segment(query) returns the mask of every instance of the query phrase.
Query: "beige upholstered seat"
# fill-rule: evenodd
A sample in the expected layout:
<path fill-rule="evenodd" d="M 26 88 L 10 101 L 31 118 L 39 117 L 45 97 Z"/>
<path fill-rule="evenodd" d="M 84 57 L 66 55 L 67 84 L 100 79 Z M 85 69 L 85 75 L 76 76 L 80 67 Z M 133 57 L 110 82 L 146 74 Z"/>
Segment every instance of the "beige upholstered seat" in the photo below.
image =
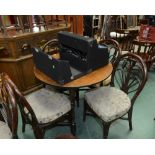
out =
<path fill-rule="evenodd" d="M 43 88 L 25 96 L 21 93 L 17 87 L 9 77 L 7 74 L 3 74 L 3 77 L 5 81 L 7 81 L 8 85 L 9 85 L 16 96 L 17 97 L 13 96 L 12 99 L 14 101 L 19 105 L 20 113 L 21 111 L 22 125 L 22 132 L 26 132 L 25 131 L 26 124 L 30 124 L 32 127 L 35 137 L 40 139 L 44 138 L 45 132 L 46 130 L 58 125 L 61 126 L 69 126 L 73 135 L 75 135 L 76 123 L 75 125 L 74 117 L 74 113 L 72 103 L 71 103 L 69 98 L 63 94 L 60 93 L 55 90 L 50 88 L 51 87 L 45 88 Z"/>
<path fill-rule="evenodd" d="M 39 123 L 47 123 L 51 121 L 55 120 L 64 114 L 71 110 L 71 105 L 69 100 L 67 96 L 63 94 L 61 94 L 55 91 L 50 90 L 47 88 L 43 88 L 39 90 L 34 92 L 29 95 L 26 96 L 26 98 L 30 105 L 34 111 L 35 113 Z"/>
<path fill-rule="evenodd" d="M 12 138 L 12 134 L 9 127 L 8 126 L 5 122 L 0 121 L 0 139 L 11 139 Z"/>
<path fill-rule="evenodd" d="M 122 116 L 127 113 L 127 112 L 130 108 L 131 107 L 131 103 L 129 97 L 122 91 L 114 87 L 101 87 L 99 88 L 94 90 L 86 93 L 85 96 L 85 98 L 88 104 L 99 117 L 106 122 L 108 122 L 116 119 Z M 112 109 L 114 110 L 111 110 Z"/>
<path fill-rule="evenodd" d="M 146 82 L 147 78 L 147 69 L 145 64 L 142 59 L 138 56 L 134 54 L 130 53 L 128 53 L 120 56 L 115 62 L 112 75 L 111 74 L 111 79 L 110 86 L 108 87 L 100 87 L 89 91 L 89 92 L 85 93 L 84 102 L 84 113 L 83 118 L 84 122 L 86 119 L 86 115 L 88 115 L 92 114 L 96 117 L 100 119 L 103 126 L 103 137 L 106 138 L 108 137 L 109 129 L 111 124 L 116 120 L 120 118 L 122 118 L 129 121 L 129 129 L 132 130 L 132 117 L 133 107 L 136 99 L 142 90 Z"/>

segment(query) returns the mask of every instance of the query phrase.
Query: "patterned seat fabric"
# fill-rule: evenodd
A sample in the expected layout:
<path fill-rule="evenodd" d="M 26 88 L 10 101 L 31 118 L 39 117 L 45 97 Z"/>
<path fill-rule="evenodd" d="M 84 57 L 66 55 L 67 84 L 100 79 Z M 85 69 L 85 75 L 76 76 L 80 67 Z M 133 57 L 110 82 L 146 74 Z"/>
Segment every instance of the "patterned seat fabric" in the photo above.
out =
<path fill-rule="evenodd" d="M 8 126 L 5 122 L 0 121 L 0 139 L 11 139 L 12 138 L 12 134 L 9 127 Z"/>
<path fill-rule="evenodd" d="M 85 98 L 88 104 L 99 117 L 106 122 L 109 122 L 118 118 L 124 115 L 130 109 L 131 103 L 129 97 L 122 91 L 116 88 L 112 87 L 101 87 L 97 89 L 86 93 L 85 96 Z"/>
<path fill-rule="evenodd" d="M 40 123 L 47 123 L 51 121 L 55 120 L 66 113 L 71 110 L 71 106 L 69 98 L 65 95 L 48 89 L 49 88 L 43 88 L 39 90 L 26 96 L 26 98 L 30 105 L 34 111 L 39 122 Z"/>

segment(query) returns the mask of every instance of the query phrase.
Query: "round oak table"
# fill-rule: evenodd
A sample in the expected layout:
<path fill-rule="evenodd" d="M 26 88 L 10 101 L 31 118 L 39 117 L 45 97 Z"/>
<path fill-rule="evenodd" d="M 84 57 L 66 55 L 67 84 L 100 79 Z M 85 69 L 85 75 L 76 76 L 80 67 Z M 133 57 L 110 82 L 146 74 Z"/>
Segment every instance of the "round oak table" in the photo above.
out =
<path fill-rule="evenodd" d="M 95 70 L 77 79 L 67 83 L 63 85 L 60 84 L 55 81 L 49 77 L 41 71 L 35 67 L 34 68 L 34 73 L 36 77 L 36 78 L 45 83 L 55 87 L 66 88 L 71 89 L 84 87 L 93 85 L 101 82 L 108 78 L 111 74 L 113 69 L 112 65 L 110 62 L 109 64 L 105 66 Z"/>

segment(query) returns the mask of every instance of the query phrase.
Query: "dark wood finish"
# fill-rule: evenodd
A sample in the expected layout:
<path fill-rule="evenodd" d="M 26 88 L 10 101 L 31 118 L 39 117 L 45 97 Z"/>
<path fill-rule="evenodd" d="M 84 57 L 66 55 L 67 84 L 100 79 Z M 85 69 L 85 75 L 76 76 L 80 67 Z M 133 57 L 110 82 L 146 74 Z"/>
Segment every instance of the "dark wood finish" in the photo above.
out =
<path fill-rule="evenodd" d="M 60 58 L 59 51 L 59 44 L 58 39 L 54 39 L 50 40 L 42 46 L 42 50 L 46 53 L 53 56 L 54 58 L 56 54 L 57 55 L 59 56 L 56 58 Z"/>
<path fill-rule="evenodd" d="M 58 84 L 57 82 L 52 79 L 36 68 L 34 66 L 34 75 L 35 73 L 36 78 L 45 83 L 56 87 L 67 88 L 69 89 L 76 88 L 84 87 L 92 85 L 100 82 L 103 81 L 111 75 L 113 68 L 111 63 L 109 63 L 109 64 L 103 67 L 93 71 L 93 72 L 87 74 L 77 79 L 63 85 Z"/>
<path fill-rule="evenodd" d="M 144 87 L 147 80 L 147 69 L 145 64 L 141 57 L 131 53 L 126 53 L 128 54 L 121 55 L 117 60 L 114 65 L 114 67 L 112 75 L 111 86 L 120 89 L 129 95 L 130 94 L 131 103 L 131 107 L 128 112 L 124 115 L 128 114 L 128 117 L 123 119 L 128 120 L 129 124 L 129 129 L 132 130 L 132 114 L 135 101 Z M 86 119 L 86 115 L 92 114 L 100 119 L 101 119 L 91 108 L 87 103 L 86 99 L 84 102 L 84 114 L 83 118 L 84 122 Z M 108 137 L 108 134 L 111 123 L 112 123 L 116 120 L 109 121 L 111 122 L 106 122 L 103 120 L 101 120 L 103 125 L 103 137 L 106 138 Z M 121 118 L 123 117 L 122 115 Z"/>
<path fill-rule="evenodd" d="M 7 81 L 11 89 L 15 95 L 12 99 L 14 100 L 16 104 L 18 104 L 20 109 L 22 120 L 23 125 L 22 127 L 22 131 L 25 132 L 25 128 L 26 124 L 28 124 L 32 125 L 33 131 L 36 138 L 44 138 L 44 135 L 46 130 L 55 126 L 70 126 L 72 134 L 75 135 L 75 129 L 76 127 L 74 121 L 74 109 L 71 108 L 71 110 L 62 116 L 61 116 L 55 120 L 52 121 L 47 123 L 39 123 L 35 114 L 32 108 L 25 98 L 23 94 L 21 93 L 17 87 L 9 77 L 8 75 L 3 73 L 5 81 Z M 64 120 L 69 120 L 66 122 L 64 122 Z"/>
<path fill-rule="evenodd" d="M 67 18 L 68 23 L 72 24 L 71 25 L 71 32 L 74 32 L 72 33 L 83 35 L 83 16 L 81 15 L 71 15 L 67 16 Z"/>
<path fill-rule="evenodd" d="M 78 138 L 70 134 L 64 134 L 62 135 L 56 136 L 55 140 L 56 139 L 78 139 Z"/>
<path fill-rule="evenodd" d="M 3 118 L 8 125 L 12 133 L 12 138 L 18 138 L 17 134 L 18 120 L 18 115 L 17 106 L 14 94 L 8 82 L 6 81 L 9 79 L 5 78 L 5 74 L 2 73 L 0 76 L 0 87 L 1 99 L 1 103 L 2 105 L 1 110 Z M 1 134 L 3 134 L 2 132 Z"/>
<path fill-rule="evenodd" d="M 122 29 L 117 29 L 115 30 L 116 34 L 116 38 L 115 38 L 119 43 L 122 51 L 129 51 L 131 48 L 133 40 L 136 39 L 137 35 L 138 37 L 138 30 L 134 30 Z M 121 34 L 121 38 L 120 36 Z"/>
<path fill-rule="evenodd" d="M 31 46 L 40 47 L 44 45 L 47 42 L 52 39 L 57 38 L 57 32 L 61 31 L 62 30 L 69 30 L 70 26 L 66 27 L 65 25 L 61 25 L 61 26 L 50 29 L 49 30 L 35 33 L 18 33 L 6 36 L 0 35 L 0 47 L 4 47 L 1 49 L 7 51 L 7 57 L 0 57 L 0 72 L 6 72 L 11 78 L 22 92 L 26 92 L 26 93 L 37 87 L 41 84 L 35 77 L 33 71 L 33 58 L 31 52 Z"/>
<path fill-rule="evenodd" d="M 147 66 L 148 72 L 152 64 L 155 60 L 155 42 L 149 41 L 134 40 L 132 44 L 132 48 L 131 48 L 130 52 L 134 53 L 138 55 L 143 59 Z"/>
<path fill-rule="evenodd" d="M 100 40 L 99 43 L 100 45 L 104 45 L 108 46 L 109 56 L 109 60 L 113 65 L 117 59 L 121 54 L 121 49 L 119 44 L 116 40 L 112 39 L 107 39 L 103 40 Z"/>

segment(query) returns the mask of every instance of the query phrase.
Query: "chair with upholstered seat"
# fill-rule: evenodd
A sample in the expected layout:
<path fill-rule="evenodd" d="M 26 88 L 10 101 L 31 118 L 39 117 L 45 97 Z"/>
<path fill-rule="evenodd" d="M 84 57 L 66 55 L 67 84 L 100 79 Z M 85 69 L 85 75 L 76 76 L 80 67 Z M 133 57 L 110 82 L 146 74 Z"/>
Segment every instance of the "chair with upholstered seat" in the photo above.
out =
<path fill-rule="evenodd" d="M 5 139 L 18 138 L 17 134 L 18 118 L 17 106 L 15 101 L 15 97 L 13 92 L 11 88 L 8 83 L 4 80 L 3 76 L 1 76 L 0 87 L 1 100 L 0 107 L 0 113 L 1 117 L 0 122 L 0 139 Z"/>
<path fill-rule="evenodd" d="M 16 96 L 16 102 L 18 103 L 20 110 L 21 113 L 23 126 L 22 127 L 22 131 L 25 132 L 25 126 L 26 124 L 30 124 L 32 126 L 34 134 L 36 138 L 44 138 L 45 131 L 50 128 L 58 125 L 63 126 L 69 126 L 71 129 L 72 134 L 75 135 L 75 129 L 76 129 L 74 121 L 74 110 L 72 105 L 68 96 L 65 95 L 47 88 L 43 88 L 32 93 L 26 96 L 26 99 L 12 81 L 5 73 L 5 78 L 9 83 L 14 91 L 14 92 Z"/>
<path fill-rule="evenodd" d="M 117 60 L 114 65 L 110 87 L 100 87 L 93 90 L 91 90 L 85 93 L 84 106 L 84 112 L 83 119 L 85 122 L 86 118 L 86 114 L 90 115 L 90 114 L 97 117 L 102 121 L 103 127 L 103 137 L 107 139 L 110 126 L 114 121 L 120 118 L 121 118 L 125 119 L 129 121 L 129 127 L 131 131 L 132 129 L 132 117 L 133 107 L 136 99 L 139 95 L 143 88 L 146 82 L 147 78 L 147 69 L 145 64 L 142 59 L 138 56 L 134 54 L 130 53 L 126 53 L 128 54 L 121 55 Z M 122 117 L 127 114 L 127 118 Z"/>

